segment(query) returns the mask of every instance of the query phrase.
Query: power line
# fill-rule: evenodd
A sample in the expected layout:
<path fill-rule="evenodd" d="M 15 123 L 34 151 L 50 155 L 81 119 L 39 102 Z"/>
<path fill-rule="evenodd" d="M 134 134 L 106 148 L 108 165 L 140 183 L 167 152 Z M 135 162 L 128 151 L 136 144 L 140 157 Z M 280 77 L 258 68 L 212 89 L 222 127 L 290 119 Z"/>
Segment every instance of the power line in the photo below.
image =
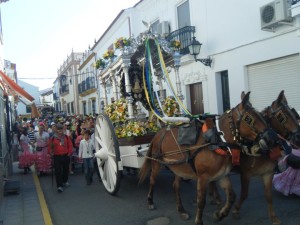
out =
<path fill-rule="evenodd" d="M 17 78 L 20 79 L 57 79 L 55 78 Z"/>
<path fill-rule="evenodd" d="M 95 75 L 95 72 L 91 72 L 92 71 L 88 72 L 85 72 L 76 74 L 68 75 L 62 74 L 59 76 L 73 77 L 82 75 L 82 76 L 91 74 L 94 75 Z M 38 77 L 30 78 L 17 78 L 20 79 L 56 79 L 60 77 L 58 76 L 59 77 L 51 78 L 46 77 L 36 78 Z"/>

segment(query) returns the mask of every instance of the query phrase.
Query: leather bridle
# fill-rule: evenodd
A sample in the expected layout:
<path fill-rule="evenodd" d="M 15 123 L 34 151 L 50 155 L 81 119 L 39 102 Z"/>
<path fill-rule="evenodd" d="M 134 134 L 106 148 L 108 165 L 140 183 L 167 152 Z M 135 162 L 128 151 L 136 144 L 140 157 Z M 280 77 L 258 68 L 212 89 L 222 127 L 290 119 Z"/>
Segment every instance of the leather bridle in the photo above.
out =
<path fill-rule="evenodd" d="M 279 107 L 278 108 L 274 110 L 272 107 L 273 106 L 268 106 L 265 110 L 268 123 L 271 125 L 273 119 L 274 120 L 285 130 L 284 134 L 285 132 L 284 138 L 288 139 L 289 140 L 292 135 L 300 131 L 300 129 L 299 124 L 296 129 L 291 131 L 287 126 L 287 124 L 290 117 L 291 118 L 295 121 L 296 125 L 297 124 L 297 120 L 296 117 L 293 112 L 287 104 L 281 103 Z M 290 115 L 288 119 L 287 115 L 289 114 Z"/>

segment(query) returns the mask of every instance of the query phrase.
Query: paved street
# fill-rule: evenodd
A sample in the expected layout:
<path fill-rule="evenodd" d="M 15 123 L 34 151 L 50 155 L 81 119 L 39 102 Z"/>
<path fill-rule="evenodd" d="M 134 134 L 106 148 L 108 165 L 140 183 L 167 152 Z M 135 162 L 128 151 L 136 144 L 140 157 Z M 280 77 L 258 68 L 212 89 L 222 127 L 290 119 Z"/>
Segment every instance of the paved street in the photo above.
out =
<path fill-rule="evenodd" d="M 118 225 L 122 224 L 139 225 L 190 225 L 194 224 L 195 212 L 195 181 L 182 182 L 182 198 L 184 206 L 191 216 L 191 220 L 185 221 L 181 221 L 175 209 L 175 201 L 174 194 L 171 188 L 172 178 L 172 174 L 168 170 L 163 170 L 158 179 L 154 195 L 156 210 L 149 211 L 146 206 L 146 197 L 148 189 L 148 181 L 143 184 L 139 185 L 137 176 L 125 174 L 124 178 L 122 179 L 120 191 L 114 196 L 109 195 L 105 190 L 103 185 L 97 181 L 90 186 L 86 185 L 83 175 L 79 168 L 75 174 L 70 176 L 71 187 L 67 188 L 62 194 L 57 194 L 55 186 L 51 186 L 51 176 L 40 177 L 40 181 L 51 216 L 54 225 Z M 227 218 L 216 224 L 225 225 L 253 225 L 251 224 L 267 225 L 271 224 L 267 215 L 267 206 L 263 194 L 263 188 L 259 178 L 253 178 L 251 185 L 249 199 L 245 202 L 241 211 L 241 220 L 234 220 L 231 215 Z M 274 200 L 275 210 L 283 225 L 291 225 L 300 224 L 300 198 L 296 196 L 286 197 L 274 191 Z M 208 202 L 204 214 L 204 224 L 215 224 L 211 216 L 217 207 Z M 233 173 L 232 178 L 236 192 L 239 193 L 239 176 Z"/>

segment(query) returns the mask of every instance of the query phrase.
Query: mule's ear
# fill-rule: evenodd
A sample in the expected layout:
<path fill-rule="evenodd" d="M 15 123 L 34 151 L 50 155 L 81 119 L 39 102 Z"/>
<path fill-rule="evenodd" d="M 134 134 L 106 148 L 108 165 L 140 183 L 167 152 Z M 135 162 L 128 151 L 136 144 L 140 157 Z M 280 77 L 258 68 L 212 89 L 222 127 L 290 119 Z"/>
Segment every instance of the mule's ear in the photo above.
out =
<path fill-rule="evenodd" d="M 249 101 L 250 95 L 250 91 L 243 97 L 242 101 L 242 105 L 245 106 Z"/>
<path fill-rule="evenodd" d="M 287 100 L 284 93 L 284 90 L 282 90 L 279 95 L 276 101 L 277 104 L 283 103 L 287 104 Z"/>
<path fill-rule="evenodd" d="M 241 95 L 241 99 L 242 101 L 245 96 L 245 92 L 243 91 L 242 91 Z"/>

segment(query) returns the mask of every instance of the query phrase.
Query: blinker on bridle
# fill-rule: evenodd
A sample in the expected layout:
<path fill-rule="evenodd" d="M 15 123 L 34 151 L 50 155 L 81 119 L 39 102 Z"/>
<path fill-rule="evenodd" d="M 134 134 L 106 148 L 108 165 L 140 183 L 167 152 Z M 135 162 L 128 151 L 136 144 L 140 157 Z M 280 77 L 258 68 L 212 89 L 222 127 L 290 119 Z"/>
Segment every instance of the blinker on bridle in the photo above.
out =
<path fill-rule="evenodd" d="M 287 118 L 282 111 L 283 110 L 279 110 L 275 115 L 275 117 L 277 120 L 282 126 L 286 123 L 287 119 Z"/>
<path fill-rule="evenodd" d="M 255 120 L 254 116 L 249 113 L 248 111 L 243 111 L 242 114 L 236 106 L 231 112 L 230 120 L 232 124 L 230 127 L 232 133 L 234 137 L 234 140 L 238 140 L 238 141 L 241 145 L 243 141 L 248 143 L 251 142 L 257 141 L 262 135 L 262 133 L 258 131 L 258 129 L 254 127 L 254 124 Z M 239 128 L 242 122 L 249 126 L 254 132 L 256 135 L 255 139 L 254 141 L 250 141 L 245 138 L 242 138 L 239 133 Z M 238 117 L 237 122 L 236 120 L 237 125 L 235 129 L 233 127 L 235 124 L 232 118 L 232 114 L 234 109 L 237 111 Z M 257 115 L 260 116 L 260 114 Z M 262 121 L 264 121 L 263 118 Z"/>
<path fill-rule="evenodd" d="M 286 130 L 286 137 L 297 131 L 290 132 L 286 126 L 287 125 L 285 125 L 288 119 L 286 115 L 283 111 L 283 109 L 284 109 L 291 112 L 292 116 L 294 116 L 297 121 L 297 115 L 299 116 L 293 107 L 291 110 L 286 104 L 281 104 L 279 108 L 277 110 L 273 110 L 273 109 L 270 105 L 268 108 L 271 112 L 271 119 L 273 118 L 277 120 L 280 125 Z"/>

